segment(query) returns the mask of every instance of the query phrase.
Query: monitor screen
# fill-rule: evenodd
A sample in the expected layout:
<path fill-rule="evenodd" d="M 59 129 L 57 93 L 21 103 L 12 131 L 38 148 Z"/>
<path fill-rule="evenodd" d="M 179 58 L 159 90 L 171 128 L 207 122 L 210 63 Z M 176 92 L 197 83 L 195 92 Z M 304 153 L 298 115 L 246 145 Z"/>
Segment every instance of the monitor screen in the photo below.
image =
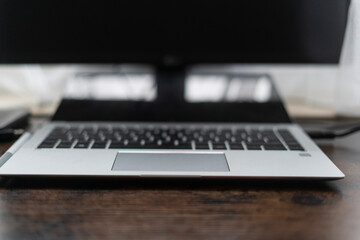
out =
<path fill-rule="evenodd" d="M 0 63 L 125 63 L 180 64 L 211 63 L 338 63 L 346 22 L 348 0 L 184 0 L 104 0 L 100 1 L 90 0 L 1 0 L 0 5 Z"/>

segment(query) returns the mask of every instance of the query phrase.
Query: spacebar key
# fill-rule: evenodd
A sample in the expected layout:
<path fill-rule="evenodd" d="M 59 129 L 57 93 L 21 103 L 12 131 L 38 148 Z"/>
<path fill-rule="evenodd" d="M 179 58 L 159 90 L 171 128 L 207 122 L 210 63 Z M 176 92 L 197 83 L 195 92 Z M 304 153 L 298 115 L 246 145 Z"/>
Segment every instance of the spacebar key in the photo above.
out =
<path fill-rule="evenodd" d="M 159 146 L 159 149 L 192 149 L 192 147 L 191 143 L 187 143 L 189 144 L 181 144 L 177 145 L 169 144 L 165 144 L 161 146 Z"/>

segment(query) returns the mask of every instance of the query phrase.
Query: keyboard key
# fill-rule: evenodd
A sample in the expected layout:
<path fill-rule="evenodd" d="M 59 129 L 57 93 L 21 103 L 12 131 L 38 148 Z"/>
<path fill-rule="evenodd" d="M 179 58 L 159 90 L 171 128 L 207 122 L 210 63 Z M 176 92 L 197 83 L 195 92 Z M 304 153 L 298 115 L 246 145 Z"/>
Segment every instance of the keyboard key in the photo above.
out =
<path fill-rule="evenodd" d="M 259 144 L 246 144 L 246 148 L 249 150 L 262 150 L 261 147 L 261 145 Z"/>
<path fill-rule="evenodd" d="M 58 148 L 62 148 L 66 149 L 67 148 L 71 148 L 73 144 L 72 142 L 62 142 L 56 147 Z"/>
<path fill-rule="evenodd" d="M 286 148 L 281 144 L 267 144 L 263 145 L 265 150 L 286 150 Z"/>
<path fill-rule="evenodd" d="M 121 148 L 125 148 L 125 144 L 122 142 L 112 142 L 109 147 L 111 149 Z"/>
<path fill-rule="evenodd" d="M 230 143 L 229 145 L 231 150 L 244 150 L 244 148 L 242 144 Z"/>
<path fill-rule="evenodd" d="M 88 142 L 79 142 L 73 147 L 76 148 L 80 149 L 84 149 L 88 148 L 90 143 Z"/>
<path fill-rule="evenodd" d="M 38 148 L 52 148 L 56 145 L 55 144 L 51 144 L 43 143 L 39 145 Z"/>
<path fill-rule="evenodd" d="M 197 149 L 202 150 L 209 150 L 209 144 L 207 143 L 196 143 L 195 146 L 196 149 L 199 150 Z"/>
<path fill-rule="evenodd" d="M 191 143 L 182 143 L 180 144 L 176 146 L 175 145 L 175 149 L 185 149 L 189 150 L 190 149 L 191 151 L 192 147 Z"/>
<path fill-rule="evenodd" d="M 293 151 L 304 151 L 305 149 L 299 144 L 295 144 L 293 145 L 288 145 L 289 149 Z"/>
<path fill-rule="evenodd" d="M 106 148 L 106 144 L 94 144 L 90 147 L 93 149 L 105 149 Z"/>
<path fill-rule="evenodd" d="M 252 139 L 248 141 L 245 141 L 252 144 L 260 144 L 260 145 L 265 143 L 266 142 L 262 139 Z"/>
<path fill-rule="evenodd" d="M 106 148 L 107 142 L 108 141 L 95 141 L 91 147 L 91 148 L 98 149 L 102 149 Z"/>
<path fill-rule="evenodd" d="M 148 144 L 142 147 L 144 149 L 161 149 L 161 147 L 159 145 L 155 144 Z"/>
<path fill-rule="evenodd" d="M 128 145 L 124 145 L 120 148 L 131 149 L 142 149 L 146 147 L 139 144 L 126 144 Z"/>
<path fill-rule="evenodd" d="M 297 140 L 295 139 L 284 139 L 284 141 L 287 145 L 292 144 L 299 144 Z"/>
<path fill-rule="evenodd" d="M 247 133 L 245 129 L 241 128 L 240 129 L 236 129 L 235 132 L 236 135 L 247 135 Z"/>
<path fill-rule="evenodd" d="M 226 150 L 227 149 L 225 145 L 226 144 L 220 143 L 213 143 L 212 146 L 213 149 L 216 150 Z"/>
<path fill-rule="evenodd" d="M 191 143 L 184 143 L 186 144 L 182 143 L 177 144 L 175 143 L 165 143 L 160 146 L 159 145 L 159 149 L 187 149 L 192 149 Z"/>
<path fill-rule="evenodd" d="M 45 140 L 40 144 L 38 148 L 53 148 L 56 144 L 58 141 L 59 140 L 51 140 L 47 139 Z"/>

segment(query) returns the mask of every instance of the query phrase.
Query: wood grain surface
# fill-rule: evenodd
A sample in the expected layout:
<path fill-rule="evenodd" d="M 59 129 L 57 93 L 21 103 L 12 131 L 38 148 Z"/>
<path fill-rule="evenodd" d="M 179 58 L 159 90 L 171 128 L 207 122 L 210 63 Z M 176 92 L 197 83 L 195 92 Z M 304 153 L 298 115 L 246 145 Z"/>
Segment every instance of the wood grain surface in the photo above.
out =
<path fill-rule="evenodd" d="M 1 178 L 0 183 L 0 239 L 211 239 L 360 239 L 360 150 L 335 145 L 321 145 L 325 152 L 346 175 L 344 180 L 327 182 L 297 181 L 278 181 L 258 180 L 254 181 L 234 180 L 151 179 L 116 179 L 104 178 L 100 179 L 78 178 Z M 0 144 L 1 155 L 10 144 Z"/>

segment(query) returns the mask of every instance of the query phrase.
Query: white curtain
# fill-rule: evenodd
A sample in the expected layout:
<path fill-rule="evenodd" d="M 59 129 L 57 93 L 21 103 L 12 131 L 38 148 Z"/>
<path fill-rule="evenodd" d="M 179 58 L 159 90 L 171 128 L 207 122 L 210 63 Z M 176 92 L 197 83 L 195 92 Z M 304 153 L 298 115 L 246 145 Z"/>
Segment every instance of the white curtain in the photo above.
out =
<path fill-rule="evenodd" d="M 352 0 L 349 12 L 349 16 L 340 63 L 339 79 L 337 83 L 337 88 L 335 106 L 336 112 L 340 115 L 356 117 L 360 117 L 360 0 Z"/>
<path fill-rule="evenodd" d="M 67 80 L 72 78 L 77 72 L 103 71 L 118 71 L 122 68 L 116 65 L 110 66 L 68 65 L 52 66 L 30 65 L 23 65 L 19 66 L 0 66 L 0 108 L 18 106 L 22 106 L 31 108 L 41 106 L 51 105 L 60 99 Z M 334 94 L 338 73 L 338 65 L 271 65 L 230 65 L 228 66 L 219 66 L 209 68 L 215 71 L 229 71 L 235 73 L 267 73 L 272 75 L 282 96 L 287 102 L 329 109 L 333 108 L 334 104 Z M 11 104 L 9 105 L 4 101 L 6 100 Z M 204 70 L 209 70 L 206 66 Z M 200 66 L 199 71 L 203 70 Z"/>
<path fill-rule="evenodd" d="M 66 77 L 73 72 L 73 68 L 68 66 L 60 66 L 44 67 L 40 65 L 4 65 L 0 67 L 0 108 L 23 107 L 29 108 L 49 105 L 55 102 L 60 97 Z"/>
<path fill-rule="evenodd" d="M 38 110 L 36 109 L 49 106 L 53 107 L 54 103 L 58 102 L 61 97 L 66 84 L 67 80 L 73 77 L 75 73 L 82 72 L 105 71 L 111 69 L 113 66 L 105 65 L 44 65 L 33 64 L 29 65 L 4 65 L 0 66 L 0 108 L 23 107 Z"/>

